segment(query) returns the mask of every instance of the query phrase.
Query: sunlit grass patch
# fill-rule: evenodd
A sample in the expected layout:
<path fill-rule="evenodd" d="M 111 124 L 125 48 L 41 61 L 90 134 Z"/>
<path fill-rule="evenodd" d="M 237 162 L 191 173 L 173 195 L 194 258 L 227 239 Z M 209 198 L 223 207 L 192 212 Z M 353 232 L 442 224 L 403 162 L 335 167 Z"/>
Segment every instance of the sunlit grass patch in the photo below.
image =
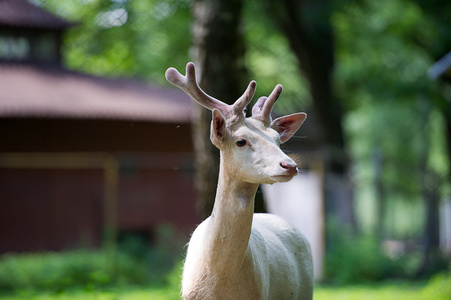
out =
<path fill-rule="evenodd" d="M 99 291 L 75 290 L 69 291 L 65 291 L 61 293 L 39 292 L 24 291 L 13 295 L 5 296 L 0 297 L 3 300 L 23 300 L 27 299 L 34 300 L 145 300 L 180 300 L 179 290 L 172 288 L 146 288 L 140 287 L 138 288 L 124 288 Z"/>
<path fill-rule="evenodd" d="M 335 287 L 320 286 L 315 289 L 314 300 L 399 300 L 403 299 L 416 300 L 426 300 L 431 298 L 426 298 L 421 294 L 424 284 L 414 284 L 402 282 L 400 283 L 395 283 L 372 285 L 343 286 Z"/>

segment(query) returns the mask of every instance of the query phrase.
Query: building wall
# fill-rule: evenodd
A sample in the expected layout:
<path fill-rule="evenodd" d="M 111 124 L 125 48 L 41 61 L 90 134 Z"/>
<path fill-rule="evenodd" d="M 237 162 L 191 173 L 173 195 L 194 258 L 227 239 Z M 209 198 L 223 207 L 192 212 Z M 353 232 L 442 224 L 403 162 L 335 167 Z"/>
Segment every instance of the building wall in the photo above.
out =
<path fill-rule="evenodd" d="M 118 232 L 131 232 L 144 233 L 150 237 L 159 223 L 170 223 L 187 236 L 198 222 L 194 208 L 194 199 L 191 134 L 189 125 L 118 121 L 29 119 L 0 119 L 0 220 L 0 252 L 19 251 L 57 250 L 87 246 L 99 246 L 102 241 L 102 233 L 108 217 L 108 212 L 113 208 Z M 111 161 L 117 175 L 116 182 L 108 183 L 108 173 L 111 168 Z"/>
<path fill-rule="evenodd" d="M 2 209 L 0 211 L 0 253 L 13 251 L 53 250 L 83 246 L 98 246 L 100 242 L 103 221 L 102 210 L 102 182 L 102 170 L 21 169 L 8 169 L 0 168 L 0 201 Z"/>
<path fill-rule="evenodd" d="M 92 119 L 32 119 L 14 118 L 0 119 L 0 152 L 128 152 L 161 152 L 192 153 L 191 129 L 190 124 L 182 123 L 160 123 L 133 121 L 96 120 Z"/>

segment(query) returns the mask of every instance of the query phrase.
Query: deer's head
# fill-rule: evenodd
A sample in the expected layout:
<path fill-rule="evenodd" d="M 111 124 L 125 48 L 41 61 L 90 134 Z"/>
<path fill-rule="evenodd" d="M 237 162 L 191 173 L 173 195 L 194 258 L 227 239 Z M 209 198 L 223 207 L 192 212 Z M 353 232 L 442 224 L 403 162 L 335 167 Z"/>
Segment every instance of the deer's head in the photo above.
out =
<path fill-rule="evenodd" d="M 271 111 L 282 91 L 282 85 L 277 85 L 269 97 L 261 97 L 253 107 L 251 117 L 245 118 L 244 108 L 252 101 L 256 86 L 256 81 L 251 81 L 243 95 L 231 106 L 206 94 L 199 86 L 196 79 L 194 63 L 188 63 L 186 67 L 186 76 L 181 75 L 175 68 L 169 68 L 166 72 L 166 79 L 174 85 L 182 89 L 194 100 L 206 108 L 212 111 L 211 138 L 212 143 L 221 151 L 223 161 L 231 174 L 246 182 L 257 183 L 272 183 L 290 181 L 297 173 L 297 164 L 281 151 L 280 144 L 289 140 L 306 119 L 306 113 L 298 113 L 278 118 L 274 120 L 271 119 Z"/>

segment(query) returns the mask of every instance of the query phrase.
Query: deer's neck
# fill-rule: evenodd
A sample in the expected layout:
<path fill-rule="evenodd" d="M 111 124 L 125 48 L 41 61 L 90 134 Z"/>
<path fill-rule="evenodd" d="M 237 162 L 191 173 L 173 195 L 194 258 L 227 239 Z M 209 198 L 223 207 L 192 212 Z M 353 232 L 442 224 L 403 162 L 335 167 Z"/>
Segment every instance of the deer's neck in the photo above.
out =
<path fill-rule="evenodd" d="M 217 190 L 214 207 L 206 234 L 205 240 L 207 244 L 205 256 L 207 259 L 209 271 L 214 273 L 218 276 L 226 278 L 235 274 L 240 271 L 245 255 L 248 246 L 252 223 L 254 207 L 254 200 L 258 185 L 240 181 L 235 175 L 233 168 L 227 165 L 227 161 L 221 156 L 221 160 L 218 185 Z"/>

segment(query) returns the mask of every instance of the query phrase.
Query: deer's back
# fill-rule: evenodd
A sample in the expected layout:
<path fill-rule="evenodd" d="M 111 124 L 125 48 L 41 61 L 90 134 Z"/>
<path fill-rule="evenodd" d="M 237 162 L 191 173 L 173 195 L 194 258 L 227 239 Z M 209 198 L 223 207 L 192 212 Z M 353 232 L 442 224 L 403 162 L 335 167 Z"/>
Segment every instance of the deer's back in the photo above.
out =
<path fill-rule="evenodd" d="M 302 234 L 293 226 L 279 217 L 271 214 L 254 214 L 251 237 L 249 243 L 247 259 L 253 264 L 257 274 L 261 278 L 255 278 L 263 290 L 263 295 L 267 295 L 266 299 L 312 299 L 313 287 L 313 266 L 310 247 L 308 242 Z"/>

